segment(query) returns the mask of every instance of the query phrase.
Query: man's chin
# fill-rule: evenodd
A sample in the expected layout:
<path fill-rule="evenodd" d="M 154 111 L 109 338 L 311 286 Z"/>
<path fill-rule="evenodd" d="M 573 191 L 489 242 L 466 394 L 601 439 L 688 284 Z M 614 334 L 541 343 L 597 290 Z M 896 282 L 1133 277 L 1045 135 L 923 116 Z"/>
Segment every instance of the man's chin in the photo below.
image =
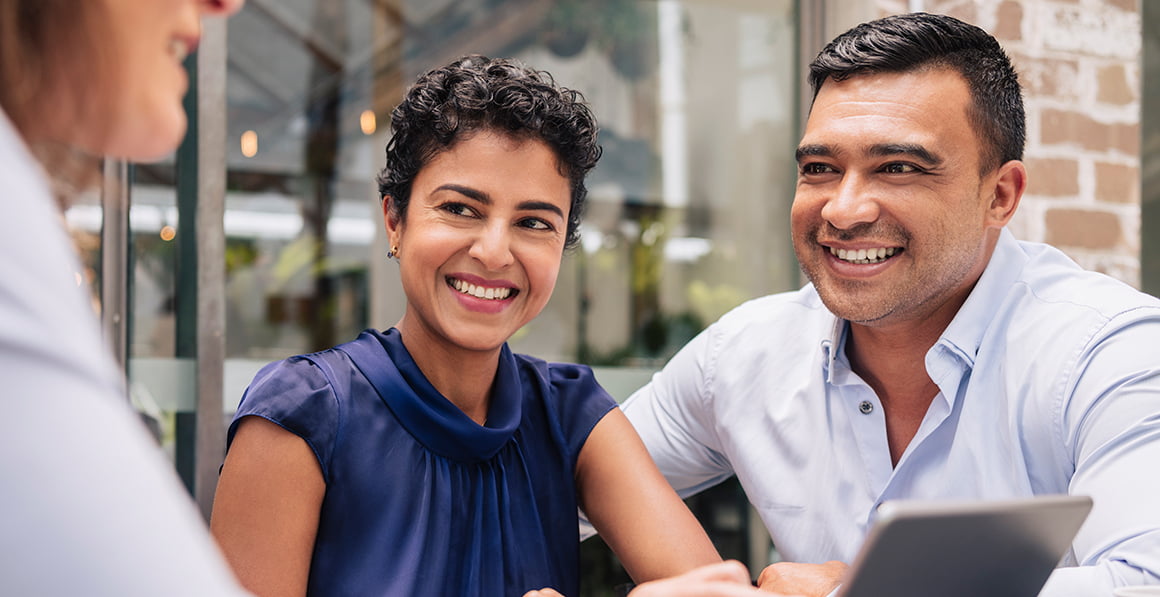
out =
<path fill-rule="evenodd" d="M 859 325 L 873 326 L 880 325 L 889 319 L 894 312 L 894 307 L 885 303 L 879 298 L 871 297 L 868 293 L 860 292 L 853 288 L 834 288 L 835 284 L 827 280 L 819 282 L 811 278 L 810 280 L 826 308 L 837 317 Z M 847 285 L 857 286 L 856 282 Z"/>

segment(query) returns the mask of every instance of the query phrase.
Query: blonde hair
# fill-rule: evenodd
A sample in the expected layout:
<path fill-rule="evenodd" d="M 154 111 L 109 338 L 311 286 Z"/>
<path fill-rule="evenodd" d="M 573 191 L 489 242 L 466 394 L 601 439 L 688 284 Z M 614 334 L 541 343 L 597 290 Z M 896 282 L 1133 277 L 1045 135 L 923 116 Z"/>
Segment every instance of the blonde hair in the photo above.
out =
<path fill-rule="evenodd" d="M 0 0 L 0 106 L 58 185 L 60 193 L 69 194 L 92 184 L 96 180 L 98 158 L 83 153 L 63 142 L 63 133 L 85 121 L 100 123 L 110 93 L 120 82 L 112 58 L 116 46 L 121 40 L 109 39 L 104 0 Z"/>

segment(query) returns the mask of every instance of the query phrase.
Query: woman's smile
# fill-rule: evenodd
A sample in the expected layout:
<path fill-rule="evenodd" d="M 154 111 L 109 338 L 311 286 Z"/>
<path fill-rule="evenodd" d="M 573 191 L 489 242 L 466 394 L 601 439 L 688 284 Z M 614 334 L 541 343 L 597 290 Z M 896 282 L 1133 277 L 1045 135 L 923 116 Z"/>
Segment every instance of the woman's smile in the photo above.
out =
<path fill-rule="evenodd" d="M 494 283 L 470 282 L 458 277 L 446 276 L 447 284 L 463 307 L 470 311 L 485 314 L 497 314 L 502 312 L 514 303 L 519 290 L 510 286 L 498 285 Z"/>
<path fill-rule="evenodd" d="M 487 300 L 496 300 L 501 301 L 509 298 L 513 298 L 519 291 L 515 288 L 503 286 L 489 286 L 482 283 L 477 284 L 449 276 L 446 278 L 448 285 L 458 292 L 475 298 Z"/>

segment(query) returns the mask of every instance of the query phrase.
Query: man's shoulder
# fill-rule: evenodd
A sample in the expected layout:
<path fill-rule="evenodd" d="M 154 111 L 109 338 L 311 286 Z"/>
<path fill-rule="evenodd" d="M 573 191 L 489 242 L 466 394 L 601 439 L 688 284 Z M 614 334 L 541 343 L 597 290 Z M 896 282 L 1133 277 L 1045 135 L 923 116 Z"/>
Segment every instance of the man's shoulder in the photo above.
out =
<path fill-rule="evenodd" d="M 1023 293 L 1023 308 L 1063 309 L 1089 313 L 1100 318 L 1109 319 L 1133 312 L 1152 317 L 1160 315 L 1160 300 L 1106 274 L 1082 268 L 1058 249 L 1043 244 L 1020 242 L 1021 247 L 1028 256 L 1028 260 L 1016 281 L 1017 288 Z"/>
<path fill-rule="evenodd" d="M 814 332 L 826 333 L 833 328 L 834 317 L 826 308 L 811 284 L 798 290 L 772 294 L 749 300 L 728 312 L 710 327 L 718 337 L 759 336 L 773 336 L 785 339 L 810 335 Z"/>

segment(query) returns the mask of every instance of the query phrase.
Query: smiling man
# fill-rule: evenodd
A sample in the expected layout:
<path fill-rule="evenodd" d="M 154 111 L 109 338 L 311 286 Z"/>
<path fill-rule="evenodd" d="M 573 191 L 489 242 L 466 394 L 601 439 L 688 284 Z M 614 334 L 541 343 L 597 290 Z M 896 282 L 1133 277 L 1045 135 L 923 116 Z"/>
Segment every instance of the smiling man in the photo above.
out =
<path fill-rule="evenodd" d="M 1022 160 L 1025 126 L 1020 84 L 1000 45 L 983 30 L 946 16 L 911 13 L 862 24 L 829 43 L 809 67 L 815 98 L 797 153 L 799 174 L 791 221 L 796 255 L 811 284 L 796 292 L 767 296 L 740 306 L 699 335 L 623 407 L 666 477 L 685 496 L 736 474 L 785 560 L 763 571 L 761 587 L 815 597 L 833 592 L 873 522 L 877 506 L 889 499 L 994 499 L 1068 493 L 1094 497 L 1095 507 L 1064 562 L 1044 587 L 1043 597 L 1109 595 L 1115 586 L 1160 583 L 1160 478 L 1152 464 L 1160 459 L 1160 361 L 1150 348 L 1160 341 L 1160 302 L 1108 277 L 1083 270 L 1051 246 L 1016 241 L 1006 228 L 1028 183 Z"/>

